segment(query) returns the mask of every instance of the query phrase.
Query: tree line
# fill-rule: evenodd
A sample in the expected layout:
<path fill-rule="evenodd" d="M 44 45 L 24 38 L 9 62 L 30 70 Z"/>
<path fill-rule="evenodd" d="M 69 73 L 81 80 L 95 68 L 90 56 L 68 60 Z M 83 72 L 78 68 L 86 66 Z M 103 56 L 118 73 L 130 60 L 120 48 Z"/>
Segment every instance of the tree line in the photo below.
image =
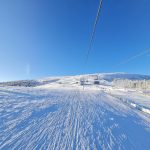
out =
<path fill-rule="evenodd" d="M 119 79 L 115 79 L 113 82 L 114 86 L 123 88 L 127 88 L 140 89 L 150 89 L 150 80 L 134 80 L 124 79 L 126 80 Z"/>

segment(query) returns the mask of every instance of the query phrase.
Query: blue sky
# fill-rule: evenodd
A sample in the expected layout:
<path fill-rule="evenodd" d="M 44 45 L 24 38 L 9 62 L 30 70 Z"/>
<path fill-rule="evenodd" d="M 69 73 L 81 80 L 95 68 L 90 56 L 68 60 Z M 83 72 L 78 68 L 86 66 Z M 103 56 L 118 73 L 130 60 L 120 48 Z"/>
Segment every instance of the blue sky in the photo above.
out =
<path fill-rule="evenodd" d="M 109 0 L 111 1 L 104 0 L 100 20 L 98 24 L 93 47 L 89 59 L 86 69 L 84 66 L 85 59 L 93 26 L 99 3 L 99 0 L 39 0 L 1 0 L 0 3 L 0 81 L 38 78 L 47 76 L 70 75 L 100 72 L 124 72 L 131 73 L 150 74 L 150 53 L 147 53 L 126 63 L 121 63 L 146 50 L 150 49 L 150 0 Z"/>

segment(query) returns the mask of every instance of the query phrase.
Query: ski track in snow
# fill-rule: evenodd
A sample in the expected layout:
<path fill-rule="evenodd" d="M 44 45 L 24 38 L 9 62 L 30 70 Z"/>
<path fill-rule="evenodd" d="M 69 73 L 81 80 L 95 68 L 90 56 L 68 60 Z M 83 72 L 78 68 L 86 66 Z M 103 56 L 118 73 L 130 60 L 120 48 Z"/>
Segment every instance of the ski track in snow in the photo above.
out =
<path fill-rule="evenodd" d="M 122 103 L 108 94 L 101 91 L 87 90 L 83 91 L 78 89 L 66 90 L 51 90 L 31 88 L 26 88 L 13 90 L 5 88 L 0 88 L 0 150 L 17 150 L 21 149 L 30 150 L 37 150 L 41 149 L 46 150 L 48 149 L 53 150 L 91 150 L 102 149 L 106 150 L 117 149 L 123 150 L 124 149 L 148 150 L 150 147 L 150 116 L 133 109 Z"/>

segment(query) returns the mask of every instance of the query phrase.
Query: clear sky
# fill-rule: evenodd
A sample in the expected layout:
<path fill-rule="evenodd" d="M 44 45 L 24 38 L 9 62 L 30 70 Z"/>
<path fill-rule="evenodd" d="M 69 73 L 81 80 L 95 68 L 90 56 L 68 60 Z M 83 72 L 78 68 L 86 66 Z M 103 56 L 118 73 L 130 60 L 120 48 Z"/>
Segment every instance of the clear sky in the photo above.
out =
<path fill-rule="evenodd" d="M 93 26 L 99 3 L 99 0 L 21 0 L 0 0 L 0 81 L 37 78 L 51 76 L 72 75 L 88 73 L 105 72 L 124 72 L 131 73 L 150 74 L 150 53 L 144 53 L 144 55 L 138 55 L 140 53 L 150 49 L 150 0 L 103 0 L 103 7 L 101 13 L 101 17 L 97 27 L 93 48 L 90 55 L 87 67 L 84 70 L 85 55 L 86 55 Z M 135 58 L 130 61 L 126 61 L 131 57 Z"/>

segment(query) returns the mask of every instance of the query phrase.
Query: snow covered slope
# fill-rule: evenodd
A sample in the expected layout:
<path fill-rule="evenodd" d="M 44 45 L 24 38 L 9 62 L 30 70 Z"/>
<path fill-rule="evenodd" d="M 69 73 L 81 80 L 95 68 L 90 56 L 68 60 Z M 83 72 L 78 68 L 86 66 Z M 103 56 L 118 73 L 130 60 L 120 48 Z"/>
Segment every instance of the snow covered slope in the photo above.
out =
<path fill-rule="evenodd" d="M 146 75 L 131 74 L 123 73 L 107 73 L 105 74 L 98 74 L 102 80 L 103 79 L 109 81 L 113 81 L 115 79 L 122 79 L 137 80 L 145 80 L 143 79 L 147 80 L 150 79 L 150 76 Z"/>
<path fill-rule="evenodd" d="M 97 73 L 95 74 L 82 75 L 74 76 L 56 77 L 51 77 L 38 80 L 24 80 L 20 81 L 4 82 L 0 83 L 0 86 L 17 86 L 30 87 L 34 87 L 49 84 L 68 84 L 70 85 L 77 84 L 79 83 L 81 78 L 84 78 L 90 80 L 88 81 L 93 80 L 97 78 L 101 81 L 101 84 L 108 85 L 106 84 L 110 85 L 110 81 L 111 82 L 115 79 L 121 79 L 138 80 L 150 80 L 150 76 L 146 75 L 131 74 L 121 73 L 100 73 L 102 74 Z"/>
<path fill-rule="evenodd" d="M 139 106 L 148 110 L 150 109 L 150 99 L 149 90 L 145 91 L 139 91 L 128 89 L 119 89 L 112 87 L 110 83 L 115 79 L 128 79 L 137 80 L 150 79 L 150 76 L 121 74 L 115 73 L 117 74 L 99 74 L 62 77 L 54 77 L 37 80 L 27 81 L 22 81 L 2 83 L 0 85 L 0 150 L 22 149 L 31 150 L 35 149 L 50 150 L 84 150 L 91 149 L 89 150 L 97 149 L 110 150 L 123 149 L 127 150 L 131 149 L 140 150 L 149 150 L 150 144 L 150 114 L 134 106 Z M 90 80 L 97 80 L 97 78 L 101 81 L 99 85 L 95 84 L 90 84 L 86 85 L 84 90 L 80 83 L 80 78 L 84 78 Z"/>

